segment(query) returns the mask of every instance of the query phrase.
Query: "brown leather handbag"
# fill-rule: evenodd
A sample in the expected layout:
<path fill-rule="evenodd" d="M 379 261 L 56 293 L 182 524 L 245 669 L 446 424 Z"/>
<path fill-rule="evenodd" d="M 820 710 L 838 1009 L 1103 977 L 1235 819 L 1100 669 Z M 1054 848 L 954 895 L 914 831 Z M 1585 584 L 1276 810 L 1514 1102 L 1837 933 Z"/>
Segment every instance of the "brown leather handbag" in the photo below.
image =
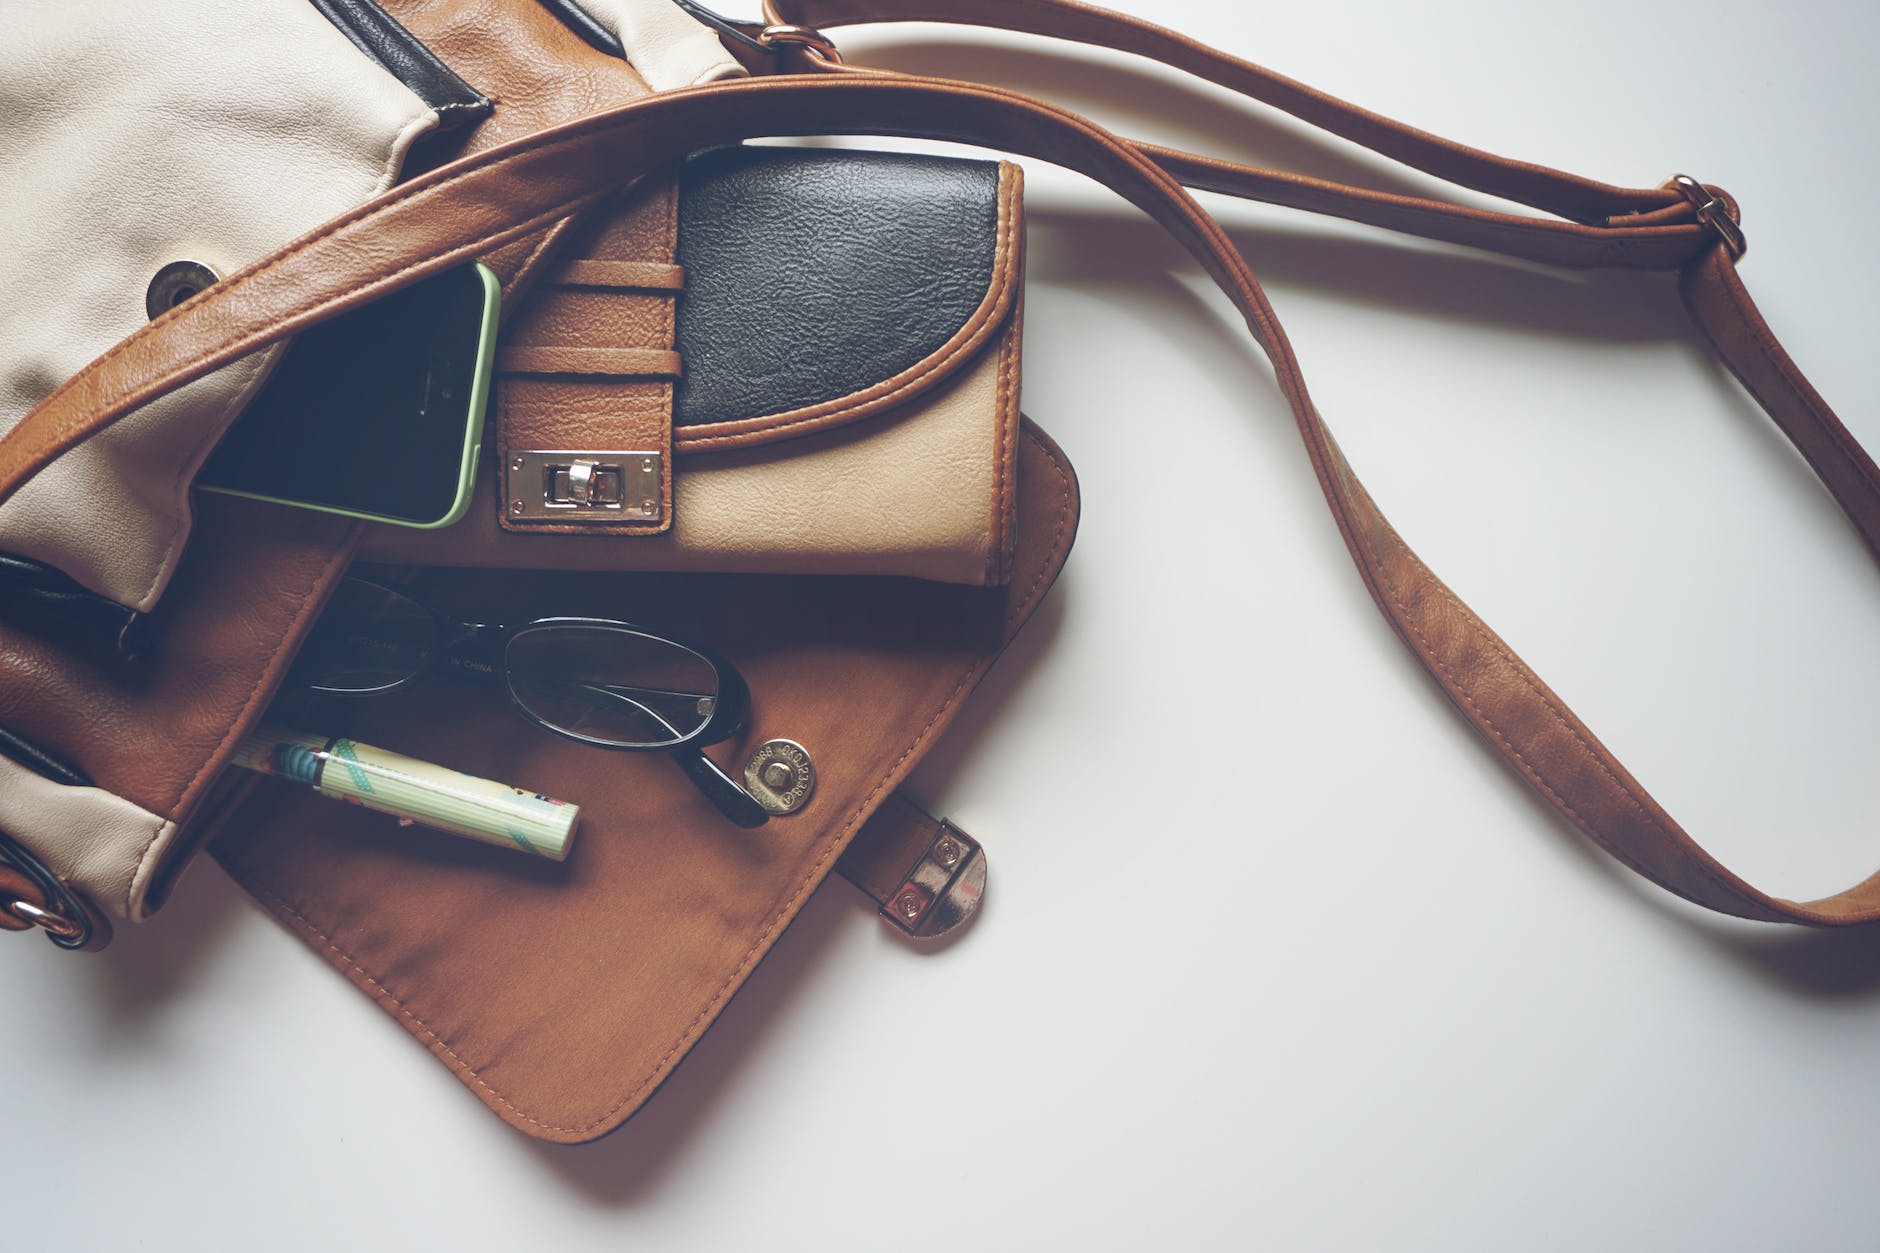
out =
<path fill-rule="evenodd" d="M 1093 177 L 1162 223 L 1230 297 L 1272 363 L 1340 532 L 1379 609 L 1469 724 L 1561 816 L 1636 871 L 1693 902 L 1744 918 L 1833 926 L 1880 919 L 1880 879 L 1811 903 L 1775 899 L 1739 879 L 1688 837 L 1545 685 L 1405 545 L 1366 494 L 1313 405 L 1285 336 L 1247 263 L 1185 186 L 1260 200 L 1559 266 L 1675 271 L 1691 318 L 1808 461 L 1871 547 L 1880 550 L 1880 473 L 1776 343 L 1735 273 L 1745 245 L 1731 198 L 1693 179 L 1626 189 L 1492 156 L 1414 130 L 1137 19 L 1062 0 L 793 0 L 721 33 L 755 76 L 652 95 L 477 152 L 409 182 L 154 322 L 59 390 L 0 442 L 0 493 L 151 398 L 387 288 L 481 255 L 526 273 L 541 233 L 692 152 L 758 136 L 863 133 L 948 138 L 1053 162 Z M 764 699 L 752 736 L 800 731 L 827 749 L 828 805 L 757 845 L 708 829 L 686 798 L 626 772 L 602 785 L 609 809 L 638 805 L 648 821 L 615 839 L 593 839 L 565 877 L 526 874 L 455 847 L 392 844 L 298 796 L 219 797 L 217 856 L 249 890 L 399 1019 L 507 1121 L 541 1138 L 576 1141 L 603 1134 L 631 1115 L 686 1053 L 932 738 L 1050 583 L 1075 528 L 1075 484 L 1060 454 L 1029 426 L 1019 440 L 1013 576 L 1006 591 L 858 579 L 834 582 L 664 574 L 597 590 L 569 575 L 519 572 L 496 581 L 429 575 L 444 598 L 655 595 L 746 667 Z M 846 67 L 828 32 L 863 22 L 936 20 L 980 24 L 1143 54 L 1269 104 L 1427 173 L 1538 210 L 1528 217 L 1376 192 L 1127 141 L 1062 108 L 1003 89 Z M 276 624 L 267 649 L 243 648 L 209 622 L 196 664 L 224 705 L 249 692 L 240 717 L 257 714 L 308 619 L 344 563 L 349 536 L 280 533 L 268 569 L 254 571 Z M 456 702 L 388 705 L 360 735 L 410 743 L 476 770 L 483 752 L 522 753 L 546 791 L 594 781 L 589 765 Z M 192 747 L 157 780 L 123 777 L 177 806 L 209 789 L 227 727 L 177 719 L 174 734 Z M 50 696 L 8 700 L 20 727 L 62 746 L 83 738 Z M 178 575 L 185 613 L 228 597 L 224 564 Z M 71 683 L 70 666 L 54 653 L 9 674 L 59 673 L 48 692 Z M 147 723 L 122 727 L 100 770 L 149 735 Z M 899 851 L 940 849 L 921 826 Z"/>

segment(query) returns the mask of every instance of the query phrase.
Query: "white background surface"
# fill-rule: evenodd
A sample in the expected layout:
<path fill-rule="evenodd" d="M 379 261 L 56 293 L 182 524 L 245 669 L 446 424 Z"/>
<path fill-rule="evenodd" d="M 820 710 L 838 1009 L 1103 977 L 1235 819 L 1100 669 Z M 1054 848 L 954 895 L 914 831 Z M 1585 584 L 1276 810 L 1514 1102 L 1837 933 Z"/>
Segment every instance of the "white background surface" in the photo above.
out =
<path fill-rule="evenodd" d="M 1264 364 L 1195 267 L 1133 212 L 1069 177 L 1033 166 L 1025 408 L 1064 444 L 1083 478 L 1084 526 L 1062 583 L 911 789 L 988 844 L 993 891 L 974 931 L 937 955 L 892 940 L 843 883 L 828 885 L 665 1090 L 619 1134 L 589 1148 L 543 1148 L 503 1126 L 401 1030 L 201 863 L 162 917 L 88 960 L 15 939 L 0 947 L 6 1001 L 0 1195 L 10 1231 L 49 1248 L 534 1248 L 765 1249 L 1857 1247 L 1870 1238 L 1874 1127 L 1880 1124 L 1880 934 L 1806 934 L 1706 917 L 1622 872 L 1549 814 L 1473 738 L 1379 620 L 1345 556 Z M 1880 578 L 1807 470 L 1693 340 L 1668 279 L 1568 276 L 1212 200 L 1250 255 L 1355 466 L 1411 543 L 1541 671 L 1699 839 L 1767 888 L 1797 896 L 1841 888 L 1877 864 Z M 1870 340 L 1880 11 L 1859 4 L 1639 3 L 1618 10 L 1371 0 L 1288 6 L 1161 0 L 1157 19 L 1436 133 L 1620 183 L 1652 184 L 1679 169 L 1728 187 L 1746 206 L 1747 280 L 1773 326 L 1857 433 L 1880 443 L 1880 381 Z M 915 28 L 846 42 L 877 62 L 985 76 L 1087 108 L 1126 132 L 1195 146 L 1231 127 L 1225 152 L 1392 188 L 1422 184 L 1160 73 L 1050 46 Z"/>

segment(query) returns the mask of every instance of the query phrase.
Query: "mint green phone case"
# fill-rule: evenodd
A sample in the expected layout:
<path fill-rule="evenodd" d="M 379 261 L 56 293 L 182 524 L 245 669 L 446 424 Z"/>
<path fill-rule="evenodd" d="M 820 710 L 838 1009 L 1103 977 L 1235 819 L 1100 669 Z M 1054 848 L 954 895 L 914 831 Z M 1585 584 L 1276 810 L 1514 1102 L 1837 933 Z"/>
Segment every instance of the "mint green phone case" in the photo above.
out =
<path fill-rule="evenodd" d="M 469 412 L 460 459 L 457 489 L 451 507 L 440 519 L 425 521 L 361 512 L 336 506 L 257 493 L 220 485 L 198 484 L 202 490 L 370 521 L 419 529 L 438 529 L 458 522 L 467 514 L 472 497 L 482 441 L 493 365 L 495 337 L 500 306 L 500 283 L 494 271 L 480 262 L 473 265 L 482 285 L 484 301 L 469 400 Z"/>

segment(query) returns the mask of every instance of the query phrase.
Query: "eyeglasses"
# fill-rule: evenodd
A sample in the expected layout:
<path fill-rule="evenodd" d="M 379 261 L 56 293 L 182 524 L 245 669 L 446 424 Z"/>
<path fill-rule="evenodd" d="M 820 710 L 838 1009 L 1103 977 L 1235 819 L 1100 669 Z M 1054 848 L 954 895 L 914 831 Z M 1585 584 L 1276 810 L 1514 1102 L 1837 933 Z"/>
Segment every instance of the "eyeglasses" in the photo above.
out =
<path fill-rule="evenodd" d="M 362 577 L 343 579 L 299 653 L 286 682 L 301 690 L 353 696 L 385 693 L 424 677 L 479 688 L 502 687 L 521 714 L 550 732 L 581 743 L 616 750 L 665 752 L 729 821 L 748 828 L 762 825 L 769 817 L 763 807 L 700 750 L 741 731 L 749 709 L 749 690 L 736 668 L 710 652 L 621 621 L 574 617 L 543 618 L 519 626 L 473 623 L 448 617 L 395 589 Z"/>

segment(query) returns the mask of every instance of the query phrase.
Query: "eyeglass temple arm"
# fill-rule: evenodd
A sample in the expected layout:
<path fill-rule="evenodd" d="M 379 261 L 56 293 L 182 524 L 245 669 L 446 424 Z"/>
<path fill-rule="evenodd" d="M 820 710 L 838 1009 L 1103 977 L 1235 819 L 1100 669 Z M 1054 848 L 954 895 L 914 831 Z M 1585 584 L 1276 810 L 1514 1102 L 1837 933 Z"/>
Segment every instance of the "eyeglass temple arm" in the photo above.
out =
<path fill-rule="evenodd" d="M 675 751 L 668 754 L 678 767 L 727 819 L 742 828 L 751 829 L 765 824 L 770 816 L 757 801 L 702 751 L 694 747 Z"/>
<path fill-rule="evenodd" d="M 630 700 L 640 696 L 677 698 L 694 703 L 715 699 L 709 693 L 599 681 L 582 681 L 582 685 Z M 674 734 L 679 734 L 666 720 L 649 709 L 648 713 L 673 730 Z"/>
<path fill-rule="evenodd" d="M 750 829 L 765 825 L 769 815 L 757 801 L 698 748 L 674 749 L 667 754 L 705 797 L 730 821 L 742 828 Z M 584 682 L 580 685 L 632 704 L 677 737 L 681 732 L 654 709 L 626 694 L 625 685 Z"/>

